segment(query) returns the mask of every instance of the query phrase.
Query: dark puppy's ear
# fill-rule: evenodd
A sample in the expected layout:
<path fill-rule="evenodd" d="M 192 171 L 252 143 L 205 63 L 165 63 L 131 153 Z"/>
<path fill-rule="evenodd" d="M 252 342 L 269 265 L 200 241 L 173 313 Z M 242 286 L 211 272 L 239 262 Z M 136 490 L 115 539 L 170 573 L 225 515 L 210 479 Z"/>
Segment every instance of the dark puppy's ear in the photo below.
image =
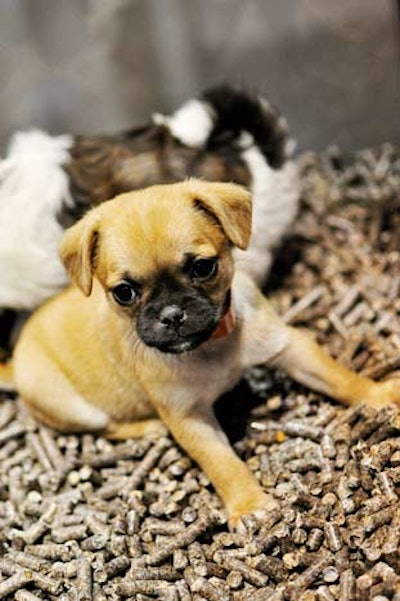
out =
<path fill-rule="evenodd" d="M 187 181 L 188 187 L 197 205 L 213 215 L 220 224 L 225 234 L 232 243 L 239 248 L 245 250 L 249 243 L 251 232 L 252 206 L 250 193 L 243 187 L 236 184 L 207 182 L 193 179 Z"/>
<path fill-rule="evenodd" d="M 88 213 L 79 221 L 65 232 L 59 247 L 59 254 L 72 280 L 83 292 L 85 296 L 89 296 L 92 290 L 93 270 L 93 265 L 98 237 L 99 219 L 98 210 L 94 209 Z"/>

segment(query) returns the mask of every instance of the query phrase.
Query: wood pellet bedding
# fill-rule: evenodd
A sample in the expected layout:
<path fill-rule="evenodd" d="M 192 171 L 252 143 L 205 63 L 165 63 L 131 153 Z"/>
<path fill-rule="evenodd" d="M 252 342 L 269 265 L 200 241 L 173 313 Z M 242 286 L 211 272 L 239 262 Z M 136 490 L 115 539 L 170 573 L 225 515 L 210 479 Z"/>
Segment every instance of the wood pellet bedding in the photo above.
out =
<path fill-rule="evenodd" d="M 101 601 L 122 599 L 180 601 L 267 601 L 400 600 L 400 413 L 393 405 L 376 411 L 362 405 L 347 408 L 298 386 L 282 374 L 255 367 L 239 387 L 219 403 L 218 414 L 235 442 L 237 451 L 264 486 L 280 501 L 280 510 L 270 514 L 262 524 L 250 516 L 245 520 L 246 534 L 229 533 L 221 504 L 205 476 L 169 437 L 113 443 L 92 435 L 62 435 L 41 426 L 6 392 L 0 407 L 0 599 L 27 601 L 43 600 Z M 400 368 L 400 211 L 400 151 L 387 145 L 357 153 L 345 161 L 336 148 L 322 155 L 301 156 L 304 190 L 301 214 L 288 241 L 279 254 L 267 293 L 288 322 L 309 328 L 332 355 L 358 371 L 379 379 Z"/>

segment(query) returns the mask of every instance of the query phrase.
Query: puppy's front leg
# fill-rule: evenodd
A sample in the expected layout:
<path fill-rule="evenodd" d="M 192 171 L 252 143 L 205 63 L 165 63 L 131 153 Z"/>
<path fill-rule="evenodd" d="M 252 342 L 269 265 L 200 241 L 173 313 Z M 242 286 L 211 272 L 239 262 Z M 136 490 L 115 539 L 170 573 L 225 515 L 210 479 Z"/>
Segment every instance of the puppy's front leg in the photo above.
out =
<path fill-rule="evenodd" d="M 238 457 L 230 445 L 228 440 L 218 423 L 211 409 L 191 408 L 190 412 L 184 414 L 169 410 L 165 406 L 157 409 L 176 440 L 189 455 L 194 459 L 207 475 L 225 504 L 228 512 L 230 526 L 234 528 L 240 527 L 240 519 L 242 515 L 252 513 L 261 515 L 276 506 L 274 499 L 263 492 L 260 486 L 248 468 Z"/>
<path fill-rule="evenodd" d="M 273 359 L 272 364 L 286 371 L 292 378 L 313 389 L 345 403 L 350 404 L 360 401 L 365 402 L 372 406 L 379 407 L 390 402 L 400 402 L 400 380 L 391 380 L 383 382 L 375 382 L 350 370 L 332 358 L 320 347 L 313 341 L 309 334 L 292 327 L 286 327 L 288 335 L 288 343 L 280 354 Z"/>

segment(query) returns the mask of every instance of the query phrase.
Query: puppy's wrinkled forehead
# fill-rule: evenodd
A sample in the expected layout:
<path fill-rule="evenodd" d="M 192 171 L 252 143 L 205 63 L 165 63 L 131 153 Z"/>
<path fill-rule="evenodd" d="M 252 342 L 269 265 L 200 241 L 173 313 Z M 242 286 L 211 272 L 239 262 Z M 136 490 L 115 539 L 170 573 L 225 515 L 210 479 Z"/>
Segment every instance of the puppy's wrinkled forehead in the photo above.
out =
<path fill-rule="evenodd" d="M 225 240 L 223 233 L 210 218 L 196 207 L 196 199 L 188 193 L 180 192 L 178 197 L 172 190 L 169 194 L 164 190 L 162 195 L 151 193 L 147 190 L 131 195 L 122 196 L 118 199 L 119 208 L 103 216 L 100 233 L 102 255 L 107 271 L 107 279 L 117 280 L 128 275 L 137 280 L 149 280 L 162 270 L 170 270 L 182 265 L 189 256 L 211 257 L 217 255 Z"/>
<path fill-rule="evenodd" d="M 112 286 L 121 278 L 145 280 L 166 269 L 182 265 L 186 258 L 187 264 L 195 257 L 211 258 L 233 245 L 245 251 L 249 243 L 251 232 L 251 198 L 249 192 L 235 184 L 207 182 L 194 179 L 175 184 L 154 186 L 141 191 L 127 193 L 113 199 L 88 212 L 83 218 L 65 232 L 59 247 L 60 256 L 74 284 L 78 286 L 87 297 L 91 294 L 94 274 L 105 285 Z M 225 258 L 231 255 L 225 251 Z"/>

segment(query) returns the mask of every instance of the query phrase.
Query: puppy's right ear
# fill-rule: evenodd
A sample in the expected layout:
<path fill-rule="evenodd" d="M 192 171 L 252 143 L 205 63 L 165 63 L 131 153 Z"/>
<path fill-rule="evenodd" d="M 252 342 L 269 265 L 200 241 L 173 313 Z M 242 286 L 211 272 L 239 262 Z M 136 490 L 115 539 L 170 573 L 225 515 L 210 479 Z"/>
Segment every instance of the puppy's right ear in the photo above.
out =
<path fill-rule="evenodd" d="M 190 191 L 197 206 L 209 213 L 218 221 L 222 229 L 227 237 L 234 245 L 243 250 L 247 248 L 250 240 L 252 220 L 252 206 L 250 193 L 243 187 L 237 184 L 217 182 L 211 182 L 193 179 L 189 179 L 185 184 Z"/>
<path fill-rule="evenodd" d="M 93 210 L 88 213 L 79 221 L 65 232 L 59 247 L 59 254 L 69 274 L 71 279 L 83 292 L 87 296 L 91 294 L 93 276 L 94 262 L 98 240 L 99 217 L 96 210 Z"/>

